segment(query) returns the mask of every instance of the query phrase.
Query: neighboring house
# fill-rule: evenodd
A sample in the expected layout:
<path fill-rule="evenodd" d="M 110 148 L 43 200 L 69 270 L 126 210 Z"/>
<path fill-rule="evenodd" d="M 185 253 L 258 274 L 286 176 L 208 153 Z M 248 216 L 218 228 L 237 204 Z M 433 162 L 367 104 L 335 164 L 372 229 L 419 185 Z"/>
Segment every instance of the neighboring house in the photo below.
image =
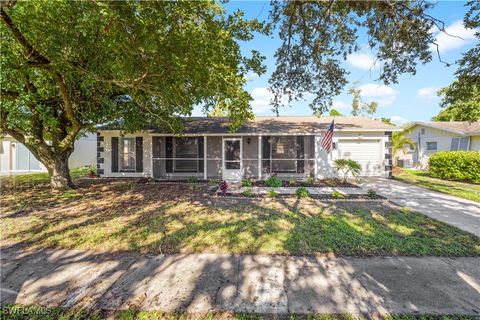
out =
<path fill-rule="evenodd" d="M 0 150 L 0 171 L 2 175 L 11 174 L 33 172 L 45 172 L 47 171 L 44 165 L 37 159 L 33 155 L 25 146 L 8 135 L 1 139 Z M 74 147 L 74 151 L 69 159 L 69 168 L 75 168 L 91 165 L 92 166 L 96 166 L 96 134 L 89 133 L 86 135 L 81 137 L 75 141 Z"/>
<path fill-rule="evenodd" d="M 408 166 L 409 162 L 412 166 L 423 168 L 427 165 L 429 156 L 439 151 L 480 150 L 480 122 L 437 122 L 431 121 L 429 122 L 412 122 L 407 124 L 404 128 L 408 137 L 415 142 L 415 146 L 411 148 L 409 152 L 400 156 L 400 159 Z"/>
<path fill-rule="evenodd" d="M 181 136 L 160 132 L 154 128 L 132 134 L 123 133 L 113 126 L 102 126 L 98 132 L 97 172 L 103 177 L 152 177 L 160 179 L 184 179 L 192 176 L 201 179 L 211 179 L 240 180 L 244 178 L 264 178 L 275 172 L 281 177 L 302 179 L 313 176 L 320 178 L 334 176 L 333 160 L 339 158 L 347 158 L 356 160 L 362 165 L 362 176 L 391 176 L 391 133 L 400 129 L 382 122 L 363 117 L 335 117 L 334 150 L 328 155 L 321 147 L 322 137 L 332 121 L 333 117 L 293 116 L 291 117 L 258 117 L 242 126 L 234 133 L 230 133 L 228 119 L 215 117 L 184 118 L 185 126 Z"/>

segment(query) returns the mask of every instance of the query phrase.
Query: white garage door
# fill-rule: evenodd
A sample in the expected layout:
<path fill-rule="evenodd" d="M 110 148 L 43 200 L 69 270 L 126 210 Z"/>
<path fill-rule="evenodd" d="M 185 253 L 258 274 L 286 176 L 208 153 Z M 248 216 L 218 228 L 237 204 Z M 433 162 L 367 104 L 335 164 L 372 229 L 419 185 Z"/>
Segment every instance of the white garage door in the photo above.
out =
<path fill-rule="evenodd" d="M 382 175 L 383 171 L 384 171 L 381 153 L 381 147 L 380 140 L 339 140 L 338 143 L 339 158 L 356 160 L 362 166 L 362 176 L 377 176 Z"/>

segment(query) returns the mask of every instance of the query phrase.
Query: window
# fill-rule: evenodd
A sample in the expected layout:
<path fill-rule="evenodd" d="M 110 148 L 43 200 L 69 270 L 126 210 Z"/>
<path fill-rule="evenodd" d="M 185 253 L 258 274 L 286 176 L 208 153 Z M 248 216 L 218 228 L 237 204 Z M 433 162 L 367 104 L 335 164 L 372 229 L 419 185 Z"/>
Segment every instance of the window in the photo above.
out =
<path fill-rule="evenodd" d="M 135 139 L 133 138 L 123 138 L 122 141 L 120 152 L 120 169 L 124 171 L 135 171 Z"/>
<path fill-rule="evenodd" d="M 198 160 L 197 162 L 198 154 L 198 138 L 175 138 L 174 149 L 174 158 L 176 158 L 174 161 L 174 172 L 198 172 Z"/>
<path fill-rule="evenodd" d="M 427 151 L 436 151 L 437 149 L 437 143 L 436 141 L 434 142 L 426 142 L 427 147 Z"/>
<path fill-rule="evenodd" d="M 425 128 L 421 128 L 421 135 L 425 135 Z"/>
<path fill-rule="evenodd" d="M 469 138 L 467 137 L 453 137 L 451 141 L 451 147 L 450 149 L 451 151 L 468 150 L 468 146 Z"/>
<path fill-rule="evenodd" d="M 271 164 L 273 172 L 297 172 L 297 166 L 296 162 L 297 156 L 297 152 L 296 137 L 292 136 L 285 136 L 283 137 L 276 137 L 272 138 L 271 149 L 271 154 L 272 162 Z"/>

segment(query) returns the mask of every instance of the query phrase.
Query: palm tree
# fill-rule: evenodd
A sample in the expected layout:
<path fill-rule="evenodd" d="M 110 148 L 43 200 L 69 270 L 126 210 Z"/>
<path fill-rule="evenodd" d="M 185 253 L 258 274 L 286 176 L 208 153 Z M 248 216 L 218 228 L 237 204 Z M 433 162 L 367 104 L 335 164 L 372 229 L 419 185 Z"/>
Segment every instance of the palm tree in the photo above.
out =
<path fill-rule="evenodd" d="M 415 142 L 405 136 L 405 131 L 400 131 L 402 132 L 393 132 L 392 137 L 392 150 L 394 162 L 396 160 L 397 156 L 397 155 L 400 151 L 407 152 L 410 145 L 411 146 L 415 146 Z"/>

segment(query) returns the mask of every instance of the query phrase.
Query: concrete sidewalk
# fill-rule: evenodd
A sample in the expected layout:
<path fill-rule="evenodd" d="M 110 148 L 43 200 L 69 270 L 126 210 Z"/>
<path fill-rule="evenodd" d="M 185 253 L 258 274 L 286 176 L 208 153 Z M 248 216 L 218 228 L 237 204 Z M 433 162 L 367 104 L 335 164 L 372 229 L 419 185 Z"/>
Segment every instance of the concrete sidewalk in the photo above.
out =
<path fill-rule="evenodd" d="M 480 315 L 480 257 L 460 258 L 455 259 L 431 257 L 340 258 L 324 257 L 244 256 L 207 254 L 142 256 L 128 253 L 115 254 L 60 250 L 29 252 L 14 248 L 2 248 L 1 273 L 1 303 L 40 304 L 50 306 L 78 306 L 109 309 L 139 308 L 146 310 L 181 311 L 197 312 L 222 311 L 284 314 L 289 313 L 369 313 L 426 313 Z"/>
<path fill-rule="evenodd" d="M 368 178 L 360 185 L 365 189 L 373 189 L 379 194 L 387 198 L 393 202 L 433 218 L 439 220 L 480 237 L 480 203 L 433 191 L 401 182 L 396 180 L 381 178 Z"/>

